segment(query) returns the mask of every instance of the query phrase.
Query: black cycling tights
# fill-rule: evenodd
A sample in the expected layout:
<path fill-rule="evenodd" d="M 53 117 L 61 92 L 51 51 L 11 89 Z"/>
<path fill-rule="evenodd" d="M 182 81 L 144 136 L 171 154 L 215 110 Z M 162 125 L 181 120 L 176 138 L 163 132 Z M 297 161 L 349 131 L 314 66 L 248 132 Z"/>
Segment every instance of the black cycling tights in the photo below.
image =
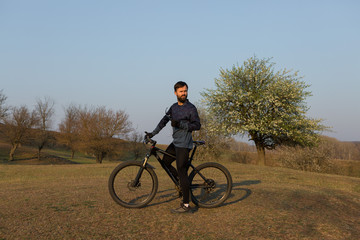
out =
<path fill-rule="evenodd" d="M 171 143 L 166 150 L 168 153 L 176 156 L 176 161 L 177 171 L 171 164 L 175 159 L 170 157 L 166 155 L 164 155 L 163 159 L 165 164 L 169 169 L 174 176 L 180 180 L 180 185 L 183 195 L 183 203 L 189 203 L 190 194 L 189 191 L 189 184 L 190 186 L 187 170 L 188 172 L 188 162 L 190 149 L 186 148 L 181 148 L 175 147 L 173 143 Z"/>

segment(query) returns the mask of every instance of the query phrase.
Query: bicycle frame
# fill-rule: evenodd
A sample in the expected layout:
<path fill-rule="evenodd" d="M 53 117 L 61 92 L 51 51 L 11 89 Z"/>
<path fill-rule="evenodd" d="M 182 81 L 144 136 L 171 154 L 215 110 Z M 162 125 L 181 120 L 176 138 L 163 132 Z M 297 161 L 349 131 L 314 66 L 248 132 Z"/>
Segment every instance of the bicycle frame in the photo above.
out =
<path fill-rule="evenodd" d="M 142 167 L 140 168 L 138 173 L 135 179 L 134 183 L 135 187 L 138 183 L 144 169 L 148 166 L 155 168 L 148 164 L 148 161 L 151 156 L 154 156 L 158 161 L 162 167 L 176 186 L 180 186 L 178 181 L 171 172 L 166 166 L 164 162 L 160 157 L 158 153 L 169 156 L 170 157 L 176 159 L 176 156 L 172 155 L 161 149 L 155 146 L 156 145 L 156 141 L 150 139 L 150 143 L 152 144 L 149 151 L 146 155 L 143 161 Z M 194 170 L 192 171 L 197 171 L 194 165 L 192 165 L 192 161 L 195 154 L 197 148 L 197 144 L 195 144 L 195 146 L 192 151 L 188 161 L 188 165 Z M 200 172 L 196 172 L 203 178 L 206 182 L 206 179 Z"/>

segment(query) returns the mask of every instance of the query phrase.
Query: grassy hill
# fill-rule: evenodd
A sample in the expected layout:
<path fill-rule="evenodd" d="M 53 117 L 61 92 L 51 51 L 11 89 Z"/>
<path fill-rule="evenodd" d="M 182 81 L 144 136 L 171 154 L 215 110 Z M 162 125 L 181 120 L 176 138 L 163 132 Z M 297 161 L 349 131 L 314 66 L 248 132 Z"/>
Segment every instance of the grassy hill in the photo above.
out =
<path fill-rule="evenodd" d="M 48 145 L 41 152 L 41 158 L 38 162 L 38 153 L 37 146 L 29 139 L 16 150 L 14 158 L 16 160 L 8 162 L 11 146 L 1 133 L 1 128 L 3 127 L 0 123 L 0 164 L 17 164 L 36 165 L 59 164 L 95 163 L 96 161 L 95 156 L 78 151 L 75 154 L 74 160 L 71 157 L 71 152 L 63 145 L 58 140 L 58 136 L 60 133 L 54 131 L 50 132 L 51 138 Z M 133 159 L 134 154 L 132 151 L 133 144 L 129 144 L 129 141 L 114 138 L 115 144 L 116 144 L 115 151 L 105 157 L 104 161 L 115 161 Z M 139 151 L 145 153 L 146 147 L 139 143 Z M 165 149 L 168 146 L 159 144 L 157 145 Z"/>
<path fill-rule="evenodd" d="M 213 209 L 200 209 L 191 215 L 173 215 L 169 210 L 178 206 L 180 200 L 172 196 L 176 191 L 158 164 L 154 162 L 159 180 L 159 189 L 155 198 L 148 207 L 141 209 L 126 209 L 118 205 L 111 199 L 107 189 L 107 180 L 116 163 L 107 163 L 100 164 L 44 165 L 37 166 L 29 165 L 0 165 L 0 239 L 360 239 L 360 178 L 304 172 L 281 168 L 256 166 L 230 162 L 223 163 L 230 171 L 233 177 L 234 187 L 230 197 L 223 206 Z"/>
<path fill-rule="evenodd" d="M 0 142 L 0 164 L 5 164 L 18 165 L 16 164 L 25 165 L 37 165 L 60 164 L 65 164 L 88 163 L 95 163 L 94 158 L 85 155 L 81 153 L 77 153 L 76 158 L 72 159 L 69 151 L 63 148 L 54 148 L 56 149 L 45 148 L 42 152 L 41 157 L 42 155 L 40 162 L 37 157 L 37 149 L 33 146 L 24 145 L 17 149 L 15 156 L 15 160 L 11 162 L 8 161 L 9 158 L 10 146 L 9 144 Z"/>

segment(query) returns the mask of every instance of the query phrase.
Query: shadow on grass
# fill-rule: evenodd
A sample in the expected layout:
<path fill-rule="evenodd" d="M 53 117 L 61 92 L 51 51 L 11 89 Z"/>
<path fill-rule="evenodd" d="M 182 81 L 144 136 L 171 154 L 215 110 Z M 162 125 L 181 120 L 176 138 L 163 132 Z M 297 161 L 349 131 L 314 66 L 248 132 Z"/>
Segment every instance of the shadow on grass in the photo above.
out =
<path fill-rule="evenodd" d="M 233 183 L 233 186 L 232 191 L 225 203 L 220 206 L 224 206 L 234 204 L 243 200 L 249 197 L 252 193 L 251 189 L 242 187 L 244 186 L 248 186 L 258 184 L 262 183 L 261 182 L 260 180 L 248 180 L 240 182 L 236 183 Z M 174 201 L 175 200 L 179 199 L 177 191 L 174 189 L 167 189 L 158 192 L 154 200 L 156 200 L 159 202 L 152 203 L 147 206 L 149 207 L 154 206 Z"/>
<path fill-rule="evenodd" d="M 222 206 L 224 206 L 234 204 L 243 200 L 244 200 L 249 197 L 252 193 L 251 189 L 242 187 L 243 186 L 248 186 L 256 184 L 260 184 L 262 182 L 259 180 L 248 180 L 237 183 L 233 183 L 233 186 L 232 191 L 228 199 Z"/>
<path fill-rule="evenodd" d="M 173 201 L 180 198 L 177 196 L 178 192 L 174 189 L 165 189 L 167 190 L 159 191 L 158 191 L 154 200 L 161 200 L 158 202 L 152 203 L 148 205 L 149 207 L 158 205 L 166 203 Z"/>

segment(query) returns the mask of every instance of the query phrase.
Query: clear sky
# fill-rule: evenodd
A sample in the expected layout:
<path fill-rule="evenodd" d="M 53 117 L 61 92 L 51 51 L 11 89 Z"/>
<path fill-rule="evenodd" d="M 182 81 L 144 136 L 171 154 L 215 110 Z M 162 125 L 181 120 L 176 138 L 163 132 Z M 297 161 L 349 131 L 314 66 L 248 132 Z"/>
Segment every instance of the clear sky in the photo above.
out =
<path fill-rule="evenodd" d="M 123 1 L 61 0 L 57 1 L 0 0 L 0 87 L 8 98 L 7 103 L 15 106 L 25 104 L 32 108 L 36 99 L 48 96 L 55 100 L 57 122 L 64 116 L 63 108 L 71 104 L 91 105 L 126 110 L 135 128 L 140 132 L 153 130 L 169 106 L 176 101 L 173 91 L 173 84 L 179 80 L 188 82 L 190 102 L 197 103 L 201 98 L 200 92 L 214 87 L 214 78 L 218 77 L 220 68 L 231 68 L 235 63 L 240 65 L 247 59 L 255 55 L 259 58 L 273 57 L 276 67 L 298 70 L 314 95 L 307 99 L 310 117 L 325 119 L 324 123 L 333 127 L 333 131 L 325 134 L 343 141 L 360 141 L 360 76 L 360 1 L 353 0 L 325 1 L 276 1 L 259 0 L 235 1 L 226 0 L 140 1 L 135 0 Z M 171 131 L 168 125 L 157 138 L 161 143 L 171 142 Z"/>

